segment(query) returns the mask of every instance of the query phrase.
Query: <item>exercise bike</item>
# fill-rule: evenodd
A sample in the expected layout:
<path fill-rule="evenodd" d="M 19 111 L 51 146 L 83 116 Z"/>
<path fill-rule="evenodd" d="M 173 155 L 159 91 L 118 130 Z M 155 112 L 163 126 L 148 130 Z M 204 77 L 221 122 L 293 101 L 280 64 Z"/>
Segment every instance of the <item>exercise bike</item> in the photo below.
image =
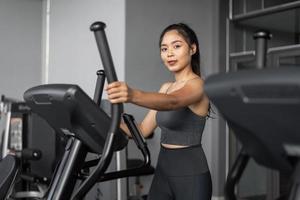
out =
<path fill-rule="evenodd" d="M 149 150 L 147 144 L 139 131 L 132 115 L 127 114 L 123 114 L 123 104 L 113 104 L 111 108 L 111 117 L 100 108 L 101 99 L 105 78 L 106 76 L 109 83 L 117 80 L 117 76 L 115 70 L 104 30 L 106 26 L 103 22 L 94 22 L 90 28 L 94 33 L 99 52 L 103 63 L 104 70 L 97 72 L 98 77 L 93 101 L 78 85 L 64 84 L 54 84 L 42 85 L 31 88 L 24 93 L 24 98 L 27 105 L 36 113 L 41 117 L 46 120 L 56 133 L 61 135 L 66 138 L 67 142 L 63 156 L 56 169 L 50 183 L 43 196 L 37 199 L 58 200 L 67 200 L 65 199 L 82 200 L 92 187 L 98 182 L 106 181 L 119 178 L 147 174 L 152 170 Z M 119 127 L 121 115 L 128 127 L 135 142 L 142 154 L 144 159 L 143 165 L 128 169 L 124 169 L 119 171 L 107 172 L 106 171 L 110 163 L 114 152 L 121 150 L 126 147 L 128 140 L 127 136 Z M 0 163 L 0 199 L 14 199 L 14 182 L 18 174 L 18 163 L 13 155 L 7 155 Z M 100 156 L 98 159 L 86 161 L 86 155 L 91 152 Z"/>

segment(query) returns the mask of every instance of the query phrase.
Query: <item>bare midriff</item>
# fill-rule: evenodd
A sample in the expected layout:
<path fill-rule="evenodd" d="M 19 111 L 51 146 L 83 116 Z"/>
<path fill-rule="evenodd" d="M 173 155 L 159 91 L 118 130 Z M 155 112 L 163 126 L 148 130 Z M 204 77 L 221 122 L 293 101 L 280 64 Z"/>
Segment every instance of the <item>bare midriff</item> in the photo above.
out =
<path fill-rule="evenodd" d="M 171 144 L 167 144 L 161 143 L 162 146 L 166 148 L 173 149 L 185 148 L 189 146 L 177 145 Z"/>

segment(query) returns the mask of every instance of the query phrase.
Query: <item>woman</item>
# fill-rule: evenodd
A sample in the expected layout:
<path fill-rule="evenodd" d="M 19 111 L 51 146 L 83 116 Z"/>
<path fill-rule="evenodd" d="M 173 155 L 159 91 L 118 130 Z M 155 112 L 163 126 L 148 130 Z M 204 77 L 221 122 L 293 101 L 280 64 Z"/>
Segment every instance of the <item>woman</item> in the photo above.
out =
<path fill-rule="evenodd" d="M 149 136 L 157 126 L 161 128 L 161 147 L 155 173 L 148 197 L 149 200 L 206 200 L 211 199 L 211 178 L 206 159 L 201 144 L 201 139 L 207 116 L 209 115 L 209 100 L 203 90 L 204 82 L 200 75 L 200 56 L 197 37 L 193 30 L 185 24 L 180 23 L 168 26 L 162 33 L 160 39 L 160 50 L 161 58 L 164 64 L 174 75 L 175 81 L 163 84 L 158 93 L 152 92 L 147 92 L 129 87 L 125 82 L 115 82 L 108 85 L 107 88 L 108 98 L 111 103 L 131 103 L 151 109 L 139 126 L 142 133 L 145 137 Z M 129 134 L 127 129 L 122 123 L 121 127 Z"/>

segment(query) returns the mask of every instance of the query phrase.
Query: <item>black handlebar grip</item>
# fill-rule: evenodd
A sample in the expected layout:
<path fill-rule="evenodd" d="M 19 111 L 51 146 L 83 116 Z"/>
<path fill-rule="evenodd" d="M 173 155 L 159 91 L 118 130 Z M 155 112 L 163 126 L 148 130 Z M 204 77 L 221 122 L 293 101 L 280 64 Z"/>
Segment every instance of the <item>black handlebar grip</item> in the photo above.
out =
<path fill-rule="evenodd" d="M 120 124 L 121 113 L 123 112 L 123 104 L 113 104 L 111 111 L 111 122 L 110 127 L 108 131 L 108 134 L 100 160 L 97 165 L 87 178 L 84 181 L 77 190 L 71 197 L 72 200 L 77 200 L 82 199 L 85 195 L 93 186 L 97 181 L 99 176 L 103 174 L 107 168 L 112 157 L 113 151 L 113 146 L 115 138 L 115 134 L 116 134 Z M 104 30 L 106 26 L 104 22 L 95 22 L 90 26 L 90 30 L 94 32 L 95 37 L 97 45 L 100 55 L 104 69 L 108 82 L 109 83 L 116 81 L 118 81 L 109 47 L 106 36 Z"/>
<path fill-rule="evenodd" d="M 108 83 L 110 83 L 118 80 L 115 70 L 111 54 L 106 35 L 104 30 L 106 26 L 105 23 L 101 22 L 95 22 L 90 26 L 90 30 L 94 32 L 95 38 L 99 52 L 103 65 L 107 79 Z M 123 104 L 113 104 L 111 112 L 112 121 L 110 131 L 108 132 L 115 133 L 117 129 L 119 126 L 121 114 L 123 111 Z"/>
<path fill-rule="evenodd" d="M 102 22 L 98 21 L 99 22 L 95 22 L 90 26 L 90 30 L 94 32 L 96 31 L 103 30 L 106 28 L 106 24 Z"/>
<path fill-rule="evenodd" d="M 110 83 L 118 80 L 117 77 L 111 54 L 107 40 L 106 35 L 104 30 L 106 26 L 105 23 L 101 22 L 95 22 L 90 26 L 90 30 L 94 32 L 96 41 L 100 55 L 103 65 L 107 78 L 108 82 Z"/>

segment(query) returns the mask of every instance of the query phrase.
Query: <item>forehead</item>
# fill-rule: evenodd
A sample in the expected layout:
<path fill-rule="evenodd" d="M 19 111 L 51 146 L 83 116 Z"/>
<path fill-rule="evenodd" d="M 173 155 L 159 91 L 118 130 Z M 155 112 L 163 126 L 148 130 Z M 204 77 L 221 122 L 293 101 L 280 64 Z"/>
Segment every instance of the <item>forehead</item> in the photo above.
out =
<path fill-rule="evenodd" d="M 180 41 L 185 42 L 185 40 L 181 34 L 176 30 L 171 30 L 167 32 L 166 32 L 163 37 L 162 40 L 162 41 L 161 45 L 165 44 L 169 44 L 175 41 Z"/>

